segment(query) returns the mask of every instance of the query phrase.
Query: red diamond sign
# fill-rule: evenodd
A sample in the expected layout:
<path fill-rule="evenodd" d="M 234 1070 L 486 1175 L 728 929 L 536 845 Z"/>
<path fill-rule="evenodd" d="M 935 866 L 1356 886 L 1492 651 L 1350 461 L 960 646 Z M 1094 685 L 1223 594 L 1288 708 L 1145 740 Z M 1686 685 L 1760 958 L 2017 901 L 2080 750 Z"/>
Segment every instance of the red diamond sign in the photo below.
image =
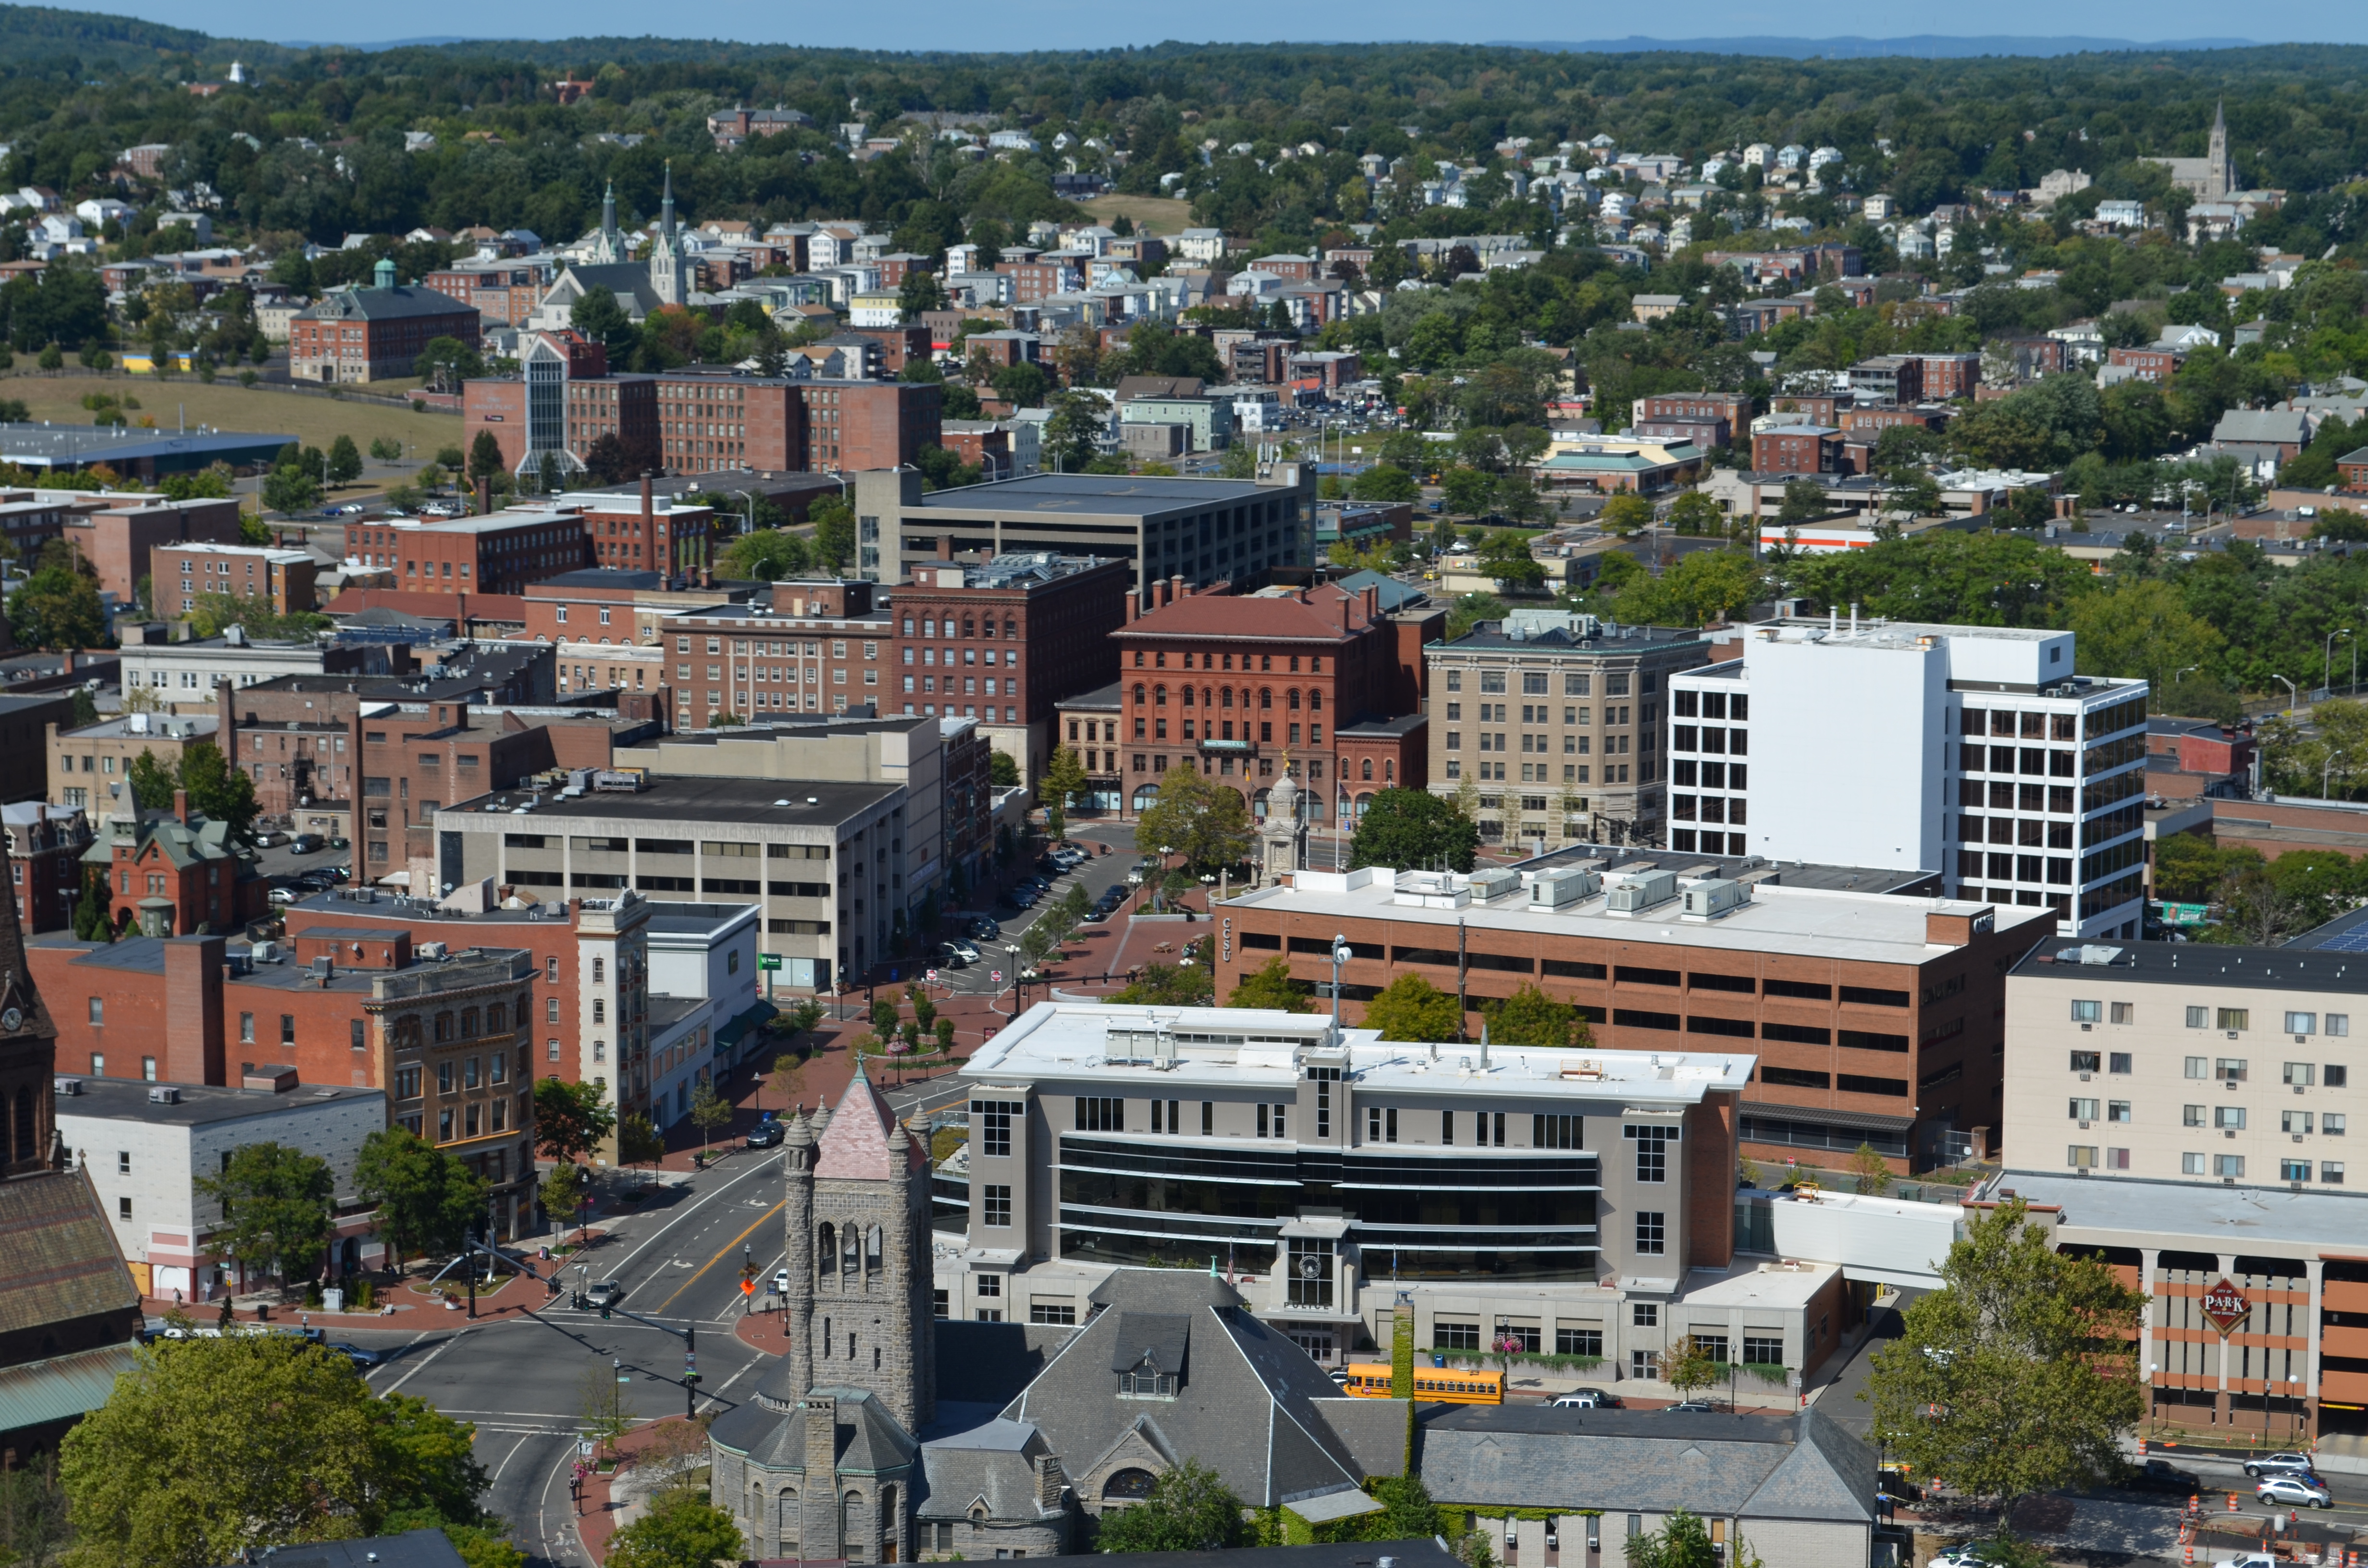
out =
<path fill-rule="evenodd" d="M 2201 1300 L 2202 1312 L 2224 1335 L 2232 1332 L 2249 1316 L 2250 1305 L 2248 1299 L 2232 1283 L 2224 1277 L 2206 1290 Z"/>

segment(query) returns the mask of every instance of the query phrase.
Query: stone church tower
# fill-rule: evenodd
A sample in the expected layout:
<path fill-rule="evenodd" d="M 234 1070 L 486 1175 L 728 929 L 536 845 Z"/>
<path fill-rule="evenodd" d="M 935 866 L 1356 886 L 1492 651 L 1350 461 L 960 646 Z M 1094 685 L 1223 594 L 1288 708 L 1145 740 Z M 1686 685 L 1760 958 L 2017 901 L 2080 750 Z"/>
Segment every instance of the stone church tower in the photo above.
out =
<path fill-rule="evenodd" d="M 912 1561 L 912 1513 L 920 1451 L 916 1435 L 935 1415 L 935 1346 L 929 1192 L 926 1156 L 868 1079 L 859 1060 L 853 1080 L 836 1109 L 791 1118 L 783 1145 L 787 1354 L 761 1379 L 749 1402 L 718 1418 L 711 1431 L 712 1502 L 733 1513 L 758 1557 L 787 1556 L 875 1563 Z"/>
<path fill-rule="evenodd" d="M 2228 149 L 2228 139 L 2224 103 L 2215 107 L 2215 119 L 2210 133 L 2206 165 L 2206 188 L 2201 193 L 2205 200 L 2219 201 L 2226 200 L 2237 187 Z"/>
<path fill-rule="evenodd" d="M 682 239 L 675 212 L 670 162 L 666 165 L 660 222 L 649 261 L 649 273 L 652 290 L 664 304 L 679 305 L 685 302 L 688 291 Z"/>

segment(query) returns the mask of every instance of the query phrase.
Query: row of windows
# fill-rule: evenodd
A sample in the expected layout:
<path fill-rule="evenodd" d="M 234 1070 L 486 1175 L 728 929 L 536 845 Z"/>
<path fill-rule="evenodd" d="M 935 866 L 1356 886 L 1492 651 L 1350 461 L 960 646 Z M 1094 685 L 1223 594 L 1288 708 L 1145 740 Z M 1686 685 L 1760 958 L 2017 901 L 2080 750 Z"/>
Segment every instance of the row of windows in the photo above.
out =
<path fill-rule="evenodd" d="M 1587 673 L 1566 673 L 1562 676 L 1561 694 L 1567 697 L 1592 696 L 1593 675 Z M 1485 694 L 1505 693 L 1508 689 L 1508 671 L 1485 669 L 1477 672 L 1476 690 Z M 1521 694 L 1532 696 L 1550 695 L 1552 676 L 1544 671 L 1521 671 Z M 1604 672 L 1603 696 L 1613 697 L 1630 696 L 1632 676 L 1629 671 Z M 1445 671 L 1445 689 L 1451 692 L 1463 691 L 1464 671 L 1452 668 Z M 1636 689 L 1649 693 L 1655 687 L 1654 674 L 1644 671 Z M 1738 707 L 1736 716 L 1744 716 Z"/>
<path fill-rule="evenodd" d="M 1222 665 L 1218 662 L 1219 656 L 1204 651 L 1199 654 L 1198 668 L 1204 670 L 1222 669 L 1229 671 L 1235 669 L 1234 653 L 1222 654 Z M 1258 668 L 1260 673 L 1272 673 L 1276 668 L 1276 654 L 1260 654 Z M 1150 667 L 1169 668 L 1167 651 L 1159 650 L 1153 652 Z M 1306 655 L 1307 673 L 1322 673 L 1323 655 Z M 1193 652 L 1187 650 L 1178 654 L 1178 667 L 1188 669 L 1195 667 Z M 1287 655 L 1285 673 L 1300 673 L 1302 655 Z M 1145 668 L 1145 651 L 1138 648 L 1133 654 L 1133 667 Z M 1239 668 L 1244 672 L 1251 671 L 1250 655 L 1243 653 Z M 1451 689 L 1458 689 L 1451 682 Z"/>
<path fill-rule="evenodd" d="M 2211 1028 L 2241 1033 L 2249 1029 L 2249 1009 L 2190 1006 L 2184 1008 L 2185 1028 L 2196 1029 Z M 2319 1024 L 2322 1015 L 2307 1011 L 2287 1011 L 2283 1014 L 2283 1032 L 2305 1038 L 2322 1032 Z M 2107 1020 L 2107 1005 L 2100 1000 L 2074 999 L 2069 1003 L 2071 1021 L 2090 1024 Z M 2324 1014 L 2324 1033 L 2330 1038 L 2349 1038 L 2349 1015 L 2340 1013 Z M 2135 1024 L 2136 1014 L 2135 1003 L 2114 1002 L 2110 1005 L 2110 1022 L 2116 1025 Z M 2341 1067 L 2329 1067 L 2329 1084 L 2340 1083 Z M 2085 1054 L 2093 1059 L 2094 1053 L 2074 1052 L 2076 1058 Z"/>
<path fill-rule="evenodd" d="M 2244 1179 L 2247 1157 L 2236 1154 L 2211 1154 L 2188 1151 L 2180 1155 L 2182 1176 L 2212 1176 L 2229 1181 Z M 2131 1152 L 2128 1148 L 2067 1144 L 2067 1166 L 2076 1169 L 2129 1170 Z M 2313 1181 L 2313 1162 L 2307 1159 L 2280 1158 L 2278 1180 L 2291 1184 Z M 2326 1186 L 2345 1184 L 2345 1162 L 2321 1161 L 2317 1163 L 2316 1180 Z"/>
<path fill-rule="evenodd" d="M 1148 690 L 1150 707 L 1166 707 L 1168 703 L 1168 689 L 1165 685 L 1147 686 L 1137 682 L 1131 691 L 1134 706 L 1144 706 Z M 1236 706 L 1235 690 L 1230 687 L 1201 688 L 1198 706 L 1230 710 Z M 1255 707 L 1270 710 L 1277 706 L 1273 689 L 1258 688 Z M 1286 688 L 1282 707 L 1294 711 L 1303 706 L 1300 688 Z M 1305 693 L 1307 709 L 1321 711 L 1325 706 L 1323 689 L 1314 688 Z M 1195 707 L 1195 688 L 1189 686 L 1179 687 L 1179 706 Z M 1251 690 L 1244 687 L 1239 694 L 1239 706 L 1246 710 L 1253 706 Z"/>
<path fill-rule="evenodd" d="M 1679 688 L 1673 694 L 1673 712 L 1676 717 L 1720 720 L 1748 721 L 1748 694 L 1740 692 L 1731 693 Z"/>

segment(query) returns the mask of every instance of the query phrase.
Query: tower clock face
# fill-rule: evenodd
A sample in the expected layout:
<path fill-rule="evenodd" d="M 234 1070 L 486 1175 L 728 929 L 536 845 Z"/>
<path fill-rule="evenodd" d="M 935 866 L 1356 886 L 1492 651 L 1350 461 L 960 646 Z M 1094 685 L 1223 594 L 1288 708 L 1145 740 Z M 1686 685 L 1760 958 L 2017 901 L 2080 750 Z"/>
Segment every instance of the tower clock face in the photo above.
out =
<path fill-rule="evenodd" d="M 9 1007 L 4 1012 L 0 1012 L 0 1027 L 14 1032 L 23 1025 L 23 1014 L 18 1008 Z"/>

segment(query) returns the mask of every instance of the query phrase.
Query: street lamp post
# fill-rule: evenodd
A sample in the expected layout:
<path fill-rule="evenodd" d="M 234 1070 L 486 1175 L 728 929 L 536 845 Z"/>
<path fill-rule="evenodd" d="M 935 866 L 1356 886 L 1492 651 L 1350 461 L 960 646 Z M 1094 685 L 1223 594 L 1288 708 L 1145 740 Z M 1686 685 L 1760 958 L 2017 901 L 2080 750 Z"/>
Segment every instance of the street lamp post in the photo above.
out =
<path fill-rule="evenodd" d="M 2273 678 L 2287 686 L 2289 689 L 2290 699 L 2290 712 L 2299 705 L 2298 691 L 2294 681 L 2281 675 L 2273 675 Z"/>
<path fill-rule="evenodd" d="M 747 534 L 755 532 L 754 517 L 754 496 L 749 491 L 735 489 L 731 492 L 747 501 L 748 506 L 744 521 L 743 534 Z"/>

